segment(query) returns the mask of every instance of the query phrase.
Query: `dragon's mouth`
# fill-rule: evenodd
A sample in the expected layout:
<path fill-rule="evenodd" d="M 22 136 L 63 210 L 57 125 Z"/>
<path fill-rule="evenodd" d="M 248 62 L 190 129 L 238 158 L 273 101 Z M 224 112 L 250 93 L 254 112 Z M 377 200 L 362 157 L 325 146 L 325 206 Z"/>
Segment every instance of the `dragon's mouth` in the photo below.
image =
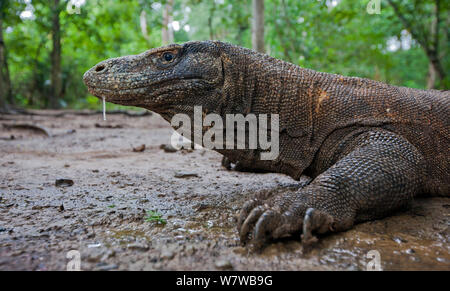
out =
<path fill-rule="evenodd" d="M 100 99 L 104 99 L 108 102 L 124 105 L 133 105 L 138 103 L 142 103 L 143 99 L 152 99 L 159 102 L 164 100 L 160 100 L 159 96 L 165 96 L 175 90 L 177 91 L 189 88 L 194 83 L 202 87 L 210 85 L 208 81 L 202 78 L 194 77 L 190 78 L 168 79 L 148 84 L 144 86 L 123 89 L 121 88 L 112 88 L 89 86 L 88 90 L 91 94 Z"/>
<path fill-rule="evenodd" d="M 117 102 L 132 102 L 135 98 L 136 95 L 144 93 L 146 91 L 146 87 L 129 89 L 114 89 L 94 87 L 89 87 L 88 90 L 92 95 L 100 99 L 104 99 L 108 102 L 116 103 Z"/>

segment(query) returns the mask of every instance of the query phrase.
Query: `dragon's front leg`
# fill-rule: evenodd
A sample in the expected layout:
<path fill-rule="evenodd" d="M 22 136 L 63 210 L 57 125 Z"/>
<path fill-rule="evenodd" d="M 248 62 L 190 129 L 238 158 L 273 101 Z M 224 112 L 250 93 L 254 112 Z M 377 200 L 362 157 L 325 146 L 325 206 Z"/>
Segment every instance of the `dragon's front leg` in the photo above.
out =
<path fill-rule="evenodd" d="M 319 175 L 307 186 L 293 193 L 271 197 L 263 201 L 253 200 L 245 205 L 241 213 L 238 223 L 238 229 L 241 241 L 245 243 L 251 241 L 257 245 L 261 245 L 271 239 L 289 236 L 295 233 L 302 233 L 303 242 L 307 244 L 315 241 L 313 233 L 324 233 L 332 231 L 342 231 L 350 228 L 354 223 L 383 217 L 404 206 L 420 191 L 422 182 L 423 158 L 414 146 L 404 139 L 393 133 L 381 129 L 362 133 L 345 151 L 349 152 L 328 169 Z"/>

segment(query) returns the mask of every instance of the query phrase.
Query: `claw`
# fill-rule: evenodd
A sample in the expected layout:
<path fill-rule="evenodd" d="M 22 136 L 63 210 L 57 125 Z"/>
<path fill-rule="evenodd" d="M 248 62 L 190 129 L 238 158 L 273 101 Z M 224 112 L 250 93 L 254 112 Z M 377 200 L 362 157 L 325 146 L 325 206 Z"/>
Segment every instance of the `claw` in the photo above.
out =
<path fill-rule="evenodd" d="M 313 208 L 308 208 L 305 214 L 304 220 L 303 223 L 303 232 L 301 236 L 302 242 L 304 245 L 308 246 L 316 242 L 317 242 L 317 238 L 312 235 L 313 225 L 312 217 L 313 217 L 315 209 Z"/>
<path fill-rule="evenodd" d="M 308 208 L 305 215 L 303 226 L 302 243 L 307 247 L 317 242 L 317 238 L 311 234 L 313 231 L 319 233 L 324 233 L 328 231 L 333 231 L 333 227 L 332 227 L 334 219 L 328 214 L 322 211 L 317 210 L 313 208 Z"/>
<path fill-rule="evenodd" d="M 240 213 L 237 225 L 238 231 L 240 230 L 244 222 L 248 216 L 251 211 L 258 205 L 258 200 L 254 199 L 251 200 L 246 202 L 243 206 L 240 212 Z"/>
<path fill-rule="evenodd" d="M 251 211 L 247 218 L 246 218 L 239 231 L 240 235 L 240 238 L 241 242 L 245 244 L 248 240 L 248 236 L 252 227 L 258 220 L 263 213 L 264 212 L 264 208 L 262 206 L 258 206 Z"/>
<path fill-rule="evenodd" d="M 279 215 L 275 212 L 271 210 L 266 210 L 263 215 L 261 215 L 256 224 L 254 232 L 254 240 L 255 244 L 259 244 L 260 245 L 267 241 L 269 239 L 273 237 L 273 233 L 272 232 L 279 224 L 280 220 Z"/>

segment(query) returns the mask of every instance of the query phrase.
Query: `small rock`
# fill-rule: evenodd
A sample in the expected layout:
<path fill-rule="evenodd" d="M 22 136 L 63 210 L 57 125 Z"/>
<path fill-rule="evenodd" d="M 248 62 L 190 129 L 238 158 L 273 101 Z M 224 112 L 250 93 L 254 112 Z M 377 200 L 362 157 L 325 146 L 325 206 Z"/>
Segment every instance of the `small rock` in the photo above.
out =
<path fill-rule="evenodd" d="M 121 176 L 121 172 L 120 171 L 118 172 L 114 172 L 109 175 L 109 177 L 112 177 L 113 178 Z"/>
<path fill-rule="evenodd" d="M 219 260 L 215 262 L 215 266 L 217 269 L 224 270 L 229 270 L 234 268 L 229 260 Z"/>
<path fill-rule="evenodd" d="M 55 184 L 56 187 L 70 187 L 74 185 L 74 181 L 70 179 L 56 179 Z"/>
<path fill-rule="evenodd" d="M 405 243 L 408 241 L 404 239 L 399 237 L 394 237 L 393 239 L 396 243 L 401 244 L 401 243 Z"/>
<path fill-rule="evenodd" d="M 129 244 L 128 243 L 127 248 L 131 250 L 142 251 L 147 251 L 149 250 L 149 246 L 147 244 L 141 243 L 131 243 L 133 244 Z"/>
<path fill-rule="evenodd" d="M 174 237 L 176 240 L 181 240 L 185 239 L 185 236 L 181 235 L 178 235 Z"/>
<path fill-rule="evenodd" d="M 102 244 L 100 243 L 96 243 L 98 244 L 90 244 L 86 247 L 91 248 L 97 248 L 102 246 Z"/>
<path fill-rule="evenodd" d="M 233 250 L 234 253 L 237 254 L 243 255 L 247 253 L 248 252 L 246 248 L 242 247 L 235 247 Z"/>
<path fill-rule="evenodd" d="M 167 144 L 163 144 L 159 147 L 165 151 L 163 152 L 174 153 L 172 152 L 177 152 L 177 149 L 172 146 L 173 145 Z"/>
<path fill-rule="evenodd" d="M 176 178 L 184 178 L 199 177 L 197 173 L 181 172 L 176 172 L 174 176 Z"/>
<path fill-rule="evenodd" d="M 63 212 L 65 209 L 63 204 L 62 204 L 58 207 L 58 211 L 60 212 Z"/>
<path fill-rule="evenodd" d="M 102 271 L 106 271 L 118 269 L 118 266 L 115 264 L 107 264 L 105 265 L 104 263 L 100 263 L 96 265 L 97 269 L 97 270 Z"/>
<path fill-rule="evenodd" d="M 95 237 L 97 235 L 93 232 L 89 232 L 86 234 L 86 238 L 89 239 L 91 239 Z"/>
<path fill-rule="evenodd" d="M 146 147 L 145 144 L 142 144 L 142 145 L 135 148 L 133 148 L 133 152 L 141 152 L 145 151 Z"/>

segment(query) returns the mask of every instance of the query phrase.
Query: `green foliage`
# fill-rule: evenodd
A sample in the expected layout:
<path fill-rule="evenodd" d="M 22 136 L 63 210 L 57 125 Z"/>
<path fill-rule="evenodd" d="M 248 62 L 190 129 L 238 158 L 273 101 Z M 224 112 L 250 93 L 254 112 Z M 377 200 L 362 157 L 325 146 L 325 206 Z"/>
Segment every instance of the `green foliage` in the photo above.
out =
<path fill-rule="evenodd" d="M 382 1 L 381 14 L 368 14 L 365 9 L 369 1 L 337 0 L 337 6 L 330 5 L 334 1 L 324 0 L 265 0 L 265 38 L 267 54 L 315 70 L 354 76 L 366 77 L 394 84 L 425 89 L 428 69 L 428 60 L 423 50 L 416 41 L 409 42 L 410 47 L 389 51 L 388 42 L 402 37 L 404 27 L 388 4 Z M 60 104 L 73 108 L 100 108 L 100 102 L 88 94 L 82 80 L 83 73 L 98 62 L 107 58 L 139 53 L 161 44 L 162 14 L 166 1 L 140 0 L 88 0 L 80 9 L 80 14 L 70 14 L 64 7 L 60 16 L 62 35 L 62 51 L 63 99 Z M 51 24 L 51 1 L 37 0 L 1 0 L 0 5 L 0 15 L 4 21 L 4 35 L 15 99 L 19 105 L 38 108 L 43 107 L 50 91 L 50 53 L 52 49 Z M 173 19 L 179 23 L 180 29 L 174 32 L 175 41 L 202 40 L 213 38 L 234 43 L 242 46 L 251 47 L 251 0 L 236 1 L 226 0 L 174 0 Z M 429 27 L 431 19 L 432 1 L 398 0 L 407 18 L 412 20 L 417 27 Z M 448 46 L 448 3 L 442 1 L 441 11 L 440 50 L 445 72 L 449 73 L 449 59 L 445 56 Z M 143 36 L 140 25 L 140 15 L 144 10 L 146 17 L 148 39 Z M 24 10 L 32 10 L 32 18 L 23 18 Z M 67 6 L 67 0 L 60 3 L 63 7 Z M 109 104 L 107 108 L 112 109 L 115 105 Z"/>
<path fill-rule="evenodd" d="M 159 225 L 164 225 L 168 222 L 166 220 L 162 218 L 162 214 L 159 213 L 155 211 L 150 211 L 152 210 L 148 211 L 147 210 L 147 215 L 145 218 L 146 221 L 149 222 L 153 222 Z"/>

